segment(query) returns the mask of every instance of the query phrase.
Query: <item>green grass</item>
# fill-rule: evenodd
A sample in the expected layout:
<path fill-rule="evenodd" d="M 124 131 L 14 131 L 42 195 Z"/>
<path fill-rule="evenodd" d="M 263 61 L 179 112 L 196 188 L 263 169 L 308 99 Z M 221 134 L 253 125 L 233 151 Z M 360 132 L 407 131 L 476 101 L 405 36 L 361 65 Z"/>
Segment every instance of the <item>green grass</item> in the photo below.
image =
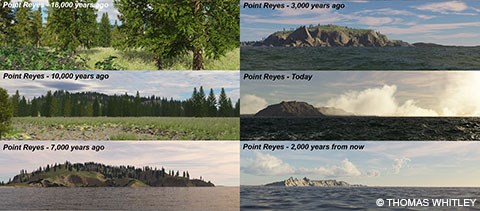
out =
<path fill-rule="evenodd" d="M 239 118 L 204 118 L 182 117 L 66 117 L 53 117 L 49 118 L 43 117 L 18 117 L 13 119 L 13 130 L 15 134 L 10 133 L 3 139 L 12 139 L 17 140 L 21 137 L 21 140 L 117 140 L 239 140 L 240 136 L 239 132 L 240 128 Z"/>
<path fill-rule="evenodd" d="M 95 70 L 95 63 L 101 61 L 102 61 L 110 56 L 115 56 L 114 63 L 118 66 L 126 70 L 157 70 L 152 54 L 141 50 L 134 50 L 127 52 L 118 51 L 112 48 L 92 48 L 94 49 L 82 50 L 79 51 L 81 57 L 87 59 L 87 65 L 89 70 Z M 213 59 L 205 58 L 205 70 L 239 70 L 240 66 L 240 52 L 239 47 L 230 51 L 224 56 L 217 60 Z M 180 56 L 171 60 L 165 61 L 165 70 L 192 70 L 192 53 L 184 56 Z"/>

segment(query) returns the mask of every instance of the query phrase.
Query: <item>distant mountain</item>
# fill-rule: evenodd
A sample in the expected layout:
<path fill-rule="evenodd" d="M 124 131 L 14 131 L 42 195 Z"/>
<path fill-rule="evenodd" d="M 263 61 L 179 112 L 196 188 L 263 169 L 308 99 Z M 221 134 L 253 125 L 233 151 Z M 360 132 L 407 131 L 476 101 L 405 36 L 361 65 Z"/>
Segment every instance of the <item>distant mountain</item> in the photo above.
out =
<path fill-rule="evenodd" d="M 419 42 L 417 43 L 413 43 L 412 45 L 416 47 L 447 47 L 449 46 L 432 43 L 429 43 Z"/>
<path fill-rule="evenodd" d="M 287 30 L 275 32 L 262 41 L 255 42 L 248 44 L 256 46 L 275 46 L 298 47 L 379 47 L 384 47 L 388 46 L 397 47 L 408 47 L 412 46 L 409 43 L 397 40 L 389 40 L 387 36 L 373 30 L 367 29 L 355 29 L 342 26 L 330 25 L 319 25 L 315 26 L 302 26 L 294 30 Z"/>
<path fill-rule="evenodd" d="M 343 181 L 331 180 L 311 180 L 307 178 L 299 179 L 291 177 L 286 180 L 271 183 L 264 185 L 267 186 L 273 186 L 294 187 L 304 187 L 308 186 L 319 187 L 360 187 L 364 185 L 352 185 L 348 183 Z"/>
<path fill-rule="evenodd" d="M 255 116 L 283 117 L 311 117 L 334 116 L 353 116 L 354 114 L 345 111 L 341 109 L 330 107 L 323 107 L 317 108 L 305 102 L 289 101 L 287 102 L 283 101 L 278 104 L 270 105 L 256 113 Z"/>
<path fill-rule="evenodd" d="M 267 107 L 256 113 L 255 116 L 275 116 L 296 117 L 319 116 L 324 116 L 323 114 L 319 112 L 316 108 L 309 104 L 304 102 L 300 102 L 292 101 L 288 102 L 282 101 L 282 102 L 278 104 L 270 105 Z"/>
<path fill-rule="evenodd" d="M 111 166 L 92 162 L 84 163 L 77 163 L 73 164 L 66 162 L 63 164 L 48 165 L 30 173 L 24 170 L 14 177 L 9 182 L 3 185 L 19 187 L 150 187 L 212 187 L 215 185 L 210 182 L 206 182 L 201 179 L 191 179 L 188 172 L 170 171 L 163 169 L 153 169 L 150 167 L 136 168 L 132 166 Z"/>

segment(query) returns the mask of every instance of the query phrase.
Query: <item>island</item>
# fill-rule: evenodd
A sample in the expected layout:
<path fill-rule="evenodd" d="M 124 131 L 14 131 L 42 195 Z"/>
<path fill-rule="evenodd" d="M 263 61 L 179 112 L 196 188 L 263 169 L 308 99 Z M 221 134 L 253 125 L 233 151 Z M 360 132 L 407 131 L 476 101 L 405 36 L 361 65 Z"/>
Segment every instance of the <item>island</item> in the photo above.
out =
<path fill-rule="evenodd" d="M 309 187 L 307 186 L 314 187 L 365 187 L 365 185 L 351 184 L 348 183 L 344 181 L 339 181 L 331 179 L 329 180 L 311 180 L 308 178 L 304 177 L 303 179 L 299 179 L 291 177 L 287 179 L 282 181 L 270 183 L 269 183 L 264 186 L 272 186 L 293 187 Z"/>
<path fill-rule="evenodd" d="M 391 40 L 387 38 L 387 36 L 371 29 L 357 29 L 344 26 L 330 25 L 319 25 L 301 26 L 294 30 L 284 30 L 275 32 L 263 40 L 255 42 L 245 43 L 242 45 L 263 46 L 274 46 L 297 47 L 388 47 L 414 47 L 414 45 L 408 43 L 400 40 Z"/>
<path fill-rule="evenodd" d="M 330 107 L 321 107 L 317 108 L 305 102 L 289 101 L 283 101 L 277 104 L 270 105 L 256 113 L 254 116 L 257 117 L 314 117 L 337 116 L 354 116 L 354 114 L 343 110 L 338 108 Z"/>
<path fill-rule="evenodd" d="M 163 167 L 160 169 L 150 167 L 136 168 L 133 166 L 111 166 L 93 162 L 79 163 L 71 163 L 67 161 L 64 164 L 58 164 L 48 165 L 30 173 L 25 170 L 21 170 L 19 174 L 15 176 L 6 183 L 1 181 L 0 186 L 19 187 L 215 187 L 213 183 L 204 181 L 201 177 L 197 179 L 191 179 L 188 171 L 181 172 L 172 170 L 166 171 Z"/>

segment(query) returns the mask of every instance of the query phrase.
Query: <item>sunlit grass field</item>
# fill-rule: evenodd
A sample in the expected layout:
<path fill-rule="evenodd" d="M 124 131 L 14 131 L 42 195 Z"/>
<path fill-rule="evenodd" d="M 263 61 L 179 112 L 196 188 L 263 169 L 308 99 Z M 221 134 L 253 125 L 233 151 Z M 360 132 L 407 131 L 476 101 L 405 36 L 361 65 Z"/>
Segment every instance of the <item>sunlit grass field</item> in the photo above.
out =
<path fill-rule="evenodd" d="M 102 61 L 110 56 L 118 57 L 113 60 L 115 65 L 122 68 L 120 69 L 131 70 L 157 70 L 152 54 L 141 50 L 137 50 L 126 52 L 119 51 L 112 48 L 92 48 L 94 49 L 82 50 L 79 51 L 81 57 L 87 59 L 87 65 L 89 69 L 96 70 L 95 65 L 96 62 Z M 240 66 L 240 52 L 239 47 L 230 51 L 224 56 L 217 60 L 210 58 L 205 58 L 204 62 L 205 70 L 239 70 Z M 184 56 L 180 56 L 174 59 L 164 61 L 164 70 L 192 70 L 192 61 L 193 55 L 189 54 Z"/>

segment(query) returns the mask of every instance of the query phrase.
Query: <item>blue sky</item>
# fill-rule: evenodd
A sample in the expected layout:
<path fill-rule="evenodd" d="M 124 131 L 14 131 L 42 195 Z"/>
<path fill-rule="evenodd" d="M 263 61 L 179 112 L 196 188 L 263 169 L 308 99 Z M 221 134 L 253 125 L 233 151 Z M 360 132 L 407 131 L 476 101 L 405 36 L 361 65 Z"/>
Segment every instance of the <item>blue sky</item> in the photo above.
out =
<path fill-rule="evenodd" d="M 294 72 L 286 71 L 277 72 L 267 71 L 241 71 L 241 114 L 252 114 L 257 112 L 268 105 L 278 103 L 282 101 L 303 101 L 318 107 L 336 107 L 357 115 L 398 116 L 480 116 L 480 95 L 478 91 L 480 87 L 480 72 L 466 71 L 350 71 L 298 71 Z M 244 74 L 266 74 L 284 74 L 288 76 L 294 73 L 312 75 L 311 81 L 295 81 L 290 79 L 283 81 L 249 80 L 243 80 Z"/>
<path fill-rule="evenodd" d="M 417 42 L 432 42 L 440 44 L 473 46 L 480 45 L 478 38 L 480 34 L 480 1 L 381 1 L 354 0 L 350 1 L 337 1 L 309 2 L 313 3 L 342 3 L 346 5 L 343 9 L 293 9 L 289 8 L 273 10 L 269 9 L 256 9 L 242 8 L 245 2 L 251 3 L 256 1 L 241 1 L 241 41 L 255 41 L 263 39 L 273 32 L 285 29 L 296 28 L 302 25 L 332 24 L 357 28 L 373 29 L 387 35 L 391 39 L 398 39 L 412 43 Z M 275 1 L 271 3 L 280 3 L 291 4 L 292 1 Z"/>
<path fill-rule="evenodd" d="M 206 95 L 212 87 L 216 95 L 219 95 L 222 87 L 225 88 L 227 96 L 231 98 L 234 104 L 239 97 L 240 92 L 238 72 L 226 71 L 71 71 L 75 74 L 109 74 L 109 79 L 101 81 L 99 80 L 56 80 L 52 79 L 38 80 L 33 81 L 29 80 L 25 80 L 3 79 L 4 73 L 27 73 L 24 71 L 3 71 L 0 80 L 0 87 L 7 89 L 8 93 L 12 96 L 18 89 L 20 94 L 26 96 L 29 100 L 36 96 L 44 95 L 49 90 L 66 90 L 72 92 L 98 92 L 112 95 L 115 94 L 126 94 L 135 95 L 137 91 L 143 96 L 155 96 L 172 98 L 180 100 L 190 98 L 195 87 L 199 88 L 201 85 L 205 89 Z M 35 74 L 41 74 L 50 75 L 55 72 L 49 71 L 35 71 Z M 65 70 L 61 73 L 68 73 Z"/>
<path fill-rule="evenodd" d="M 45 167 L 47 164 L 62 163 L 69 161 L 73 163 L 80 162 L 96 162 L 114 166 L 123 165 L 132 165 L 136 167 L 150 166 L 159 168 L 164 167 L 168 170 L 188 170 L 192 178 L 199 178 L 201 175 L 206 181 L 211 180 L 215 185 L 234 186 L 239 186 L 239 155 L 238 142 L 212 141 L 206 141 L 202 142 L 194 141 L 183 141 L 185 142 L 171 141 L 154 142 L 148 141 L 121 141 L 117 142 L 95 141 L 91 141 L 77 142 L 73 141 L 51 142 L 40 141 L 31 143 L 15 142 L 0 142 L 3 150 L 5 144 L 10 144 L 21 145 L 25 144 L 50 146 L 50 144 L 88 145 L 103 145 L 106 149 L 100 152 L 90 151 L 79 151 L 75 152 L 63 151 L 12 151 L 4 150 L 0 154 L 0 181 L 6 181 L 19 173 L 22 168 L 30 172 L 37 169 L 41 166 Z"/>
<path fill-rule="evenodd" d="M 412 186 L 447 187 L 459 186 L 470 187 L 479 187 L 480 183 L 478 179 L 480 172 L 478 165 L 480 158 L 478 151 L 480 147 L 480 143 L 476 142 L 343 142 L 315 142 L 311 141 L 305 142 L 257 142 L 243 142 L 240 150 L 241 158 L 241 185 L 261 185 L 272 182 L 284 180 L 290 177 L 317 179 L 333 179 L 342 180 L 354 184 L 361 184 L 371 186 Z M 312 145 L 331 145 L 332 143 L 340 145 L 347 144 L 365 145 L 365 149 L 361 151 L 352 151 L 348 150 L 308 151 L 301 150 L 293 151 L 242 150 L 242 146 L 247 143 L 252 144 L 283 144 L 287 146 L 300 143 Z"/>

